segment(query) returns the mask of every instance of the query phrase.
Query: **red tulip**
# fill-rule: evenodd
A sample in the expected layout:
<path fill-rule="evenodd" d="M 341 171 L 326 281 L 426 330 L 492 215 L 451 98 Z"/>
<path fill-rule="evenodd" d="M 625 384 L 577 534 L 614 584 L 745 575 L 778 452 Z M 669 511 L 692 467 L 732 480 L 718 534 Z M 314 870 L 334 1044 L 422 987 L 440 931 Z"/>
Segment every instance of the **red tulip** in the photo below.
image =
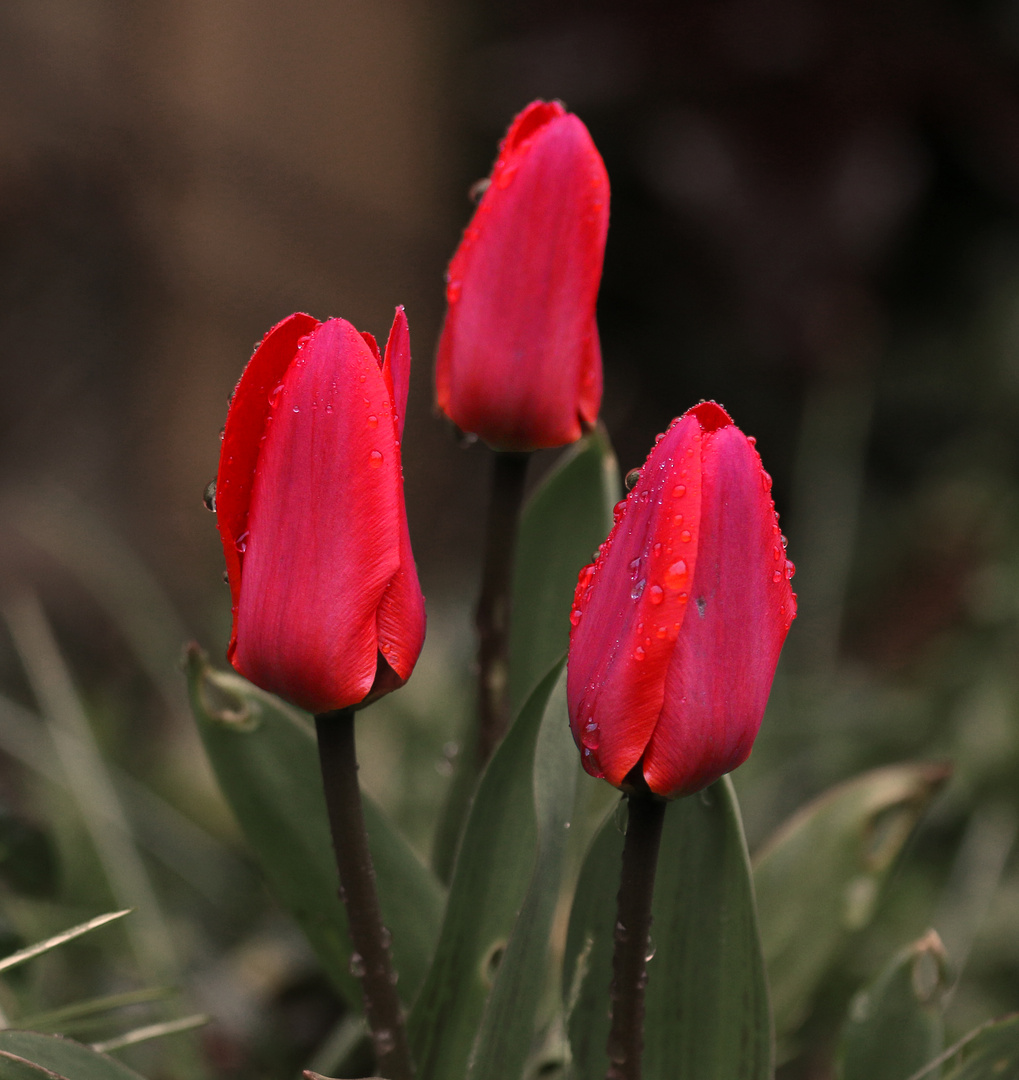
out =
<path fill-rule="evenodd" d="M 753 445 L 720 406 L 707 401 L 674 421 L 652 450 L 635 487 L 617 508 L 616 523 L 593 564 L 581 572 L 574 600 L 568 668 L 568 696 L 571 727 L 587 771 L 621 787 L 638 764 L 650 791 L 668 798 L 698 791 L 747 758 L 762 718 L 782 644 L 797 610 L 790 582 L 795 567 L 788 560 L 770 492 L 771 482 Z"/>
<path fill-rule="evenodd" d="M 424 641 L 424 606 L 410 545 L 404 501 L 400 447 L 410 368 L 409 336 L 404 310 L 398 307 L 383 360 L 373 337 L 339 318 L 322 323 L 305 314 L 294 314 L 273 328 L 257 348 L 240 379 L 228 410 L 217 480 L 216 505 L 233 603 L 233 633 L 228 655 L 235 668 L 254 683 L 314 713 L 360 705 L 401 685 L 410 675 Z"/>
<path fill-rule="evenodd" d="M 439 347 L 436 375 L 438 407 L 465 431 L 475 433 L 496 449 L 522 451 L 559 446 L 576 441 L 597 419 L 602 389 L 601 357 L 595 310 L 608 224 L 609 186 L 604 164 L 583 123 L 556 102 L 534 101 L 515 119 L 501 145 L 488 187 L 448 269 L 446 294 L 448 307 Z"/>

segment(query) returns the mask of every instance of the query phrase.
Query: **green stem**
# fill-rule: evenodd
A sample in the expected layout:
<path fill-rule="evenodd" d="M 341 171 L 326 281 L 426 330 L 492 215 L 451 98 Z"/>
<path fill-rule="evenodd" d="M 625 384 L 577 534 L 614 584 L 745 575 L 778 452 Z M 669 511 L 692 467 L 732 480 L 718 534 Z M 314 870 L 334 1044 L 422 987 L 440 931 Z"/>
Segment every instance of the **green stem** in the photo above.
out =
<path fill-rule="evenodd" d="M 513 564 L 529 454 L 524 453 L 496 452 L 493 461 L 491 493 L 488 515 L 481 591 L 476 612 L 476 626 L 479 637 L 479 727 L 478 752 L 479 766 L 483 767 L 509 727 L 508 682 L 508 651 Z"/>
<path fill-rule="evenodd" d="M 642 1064 L 644 1009 L 647 955 L 650 941 L 651 909 L 659 848 L 667 803 L 647 791 L 628 795 L 628 822 L 624 846 L 614 939 L 613 976 L 611 991 L 611 1027 L 607 1048 L 609 1060 L 607 1080 L 640 1080 Z"/>
<path fill-rule="evenodd" d="M 340 883 L 340 896 L 345 906 L 353 949 L 351 965 L 360 980 L 365 1016 L 373 1041 L 379 1074 L 391 1080 L 413 1080 L 414 1075 L 401 1002 L 395 986 L 397 980 L 389 945 L 390 938 L 383 922 L 361 801 L 355 746 L 353 709 L 316 715 L 318 746 L 327 808 Z"/>

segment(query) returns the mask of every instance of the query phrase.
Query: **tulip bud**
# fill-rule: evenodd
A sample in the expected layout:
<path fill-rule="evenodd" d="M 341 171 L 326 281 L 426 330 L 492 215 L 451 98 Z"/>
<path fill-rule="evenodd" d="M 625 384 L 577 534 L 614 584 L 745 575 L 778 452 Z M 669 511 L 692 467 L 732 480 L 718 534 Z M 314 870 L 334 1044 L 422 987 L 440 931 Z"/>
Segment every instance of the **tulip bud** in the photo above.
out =
<path fill-rule="evenodd" d="M 315 714 L 362 704 L 403 684 L 413 669 L 424 639 L 424 603 L 411 550 L 404 501 L 400 446 L 409 381 L 410 353 L 406 316 L 398 307 L 383 360 L 373 337 L 339 318 L 322 323 L 305 314 L 294 314 L 271 329 L 252 356 L 233 394 L 224 431 L 216 492 L 216 509 L 233 603 L 233 630 L 228 656 L 235 669 L 255 684 Z"/>
<path fill-rule="evenodd" d="M 571 727 L 586 770 L 620 788 L 637 765 L 651 791 L 666 798 L 696 792 L 742 763 L 749 754 L 761 722 L 782 645 L 797 609 L 790 582 L 795 567 L 787 558 L 770 492 L 771 481 L 754 446 L 719 405 L 706 401 L 675 420 L 653 448 L 634 488 L 616 509 L 616 523 L 593 564 L 581 571 L 572 610 L 567 689 Z"/>
<path fill-rule="evenodd" d="M 525 451 L 574 443 L 597 419 L 602 389 L 601 355 L 595 312 L 608 224 L 609 184 L 604 164 L 583 123 L 557 103 L 533 102 L 515 119 L 501 145 L 490 181 L 447 271 L 447 311 L 439 346 L 436 374 L 437 406 L 463 430 L 478 435 L 496 450 Z"/>

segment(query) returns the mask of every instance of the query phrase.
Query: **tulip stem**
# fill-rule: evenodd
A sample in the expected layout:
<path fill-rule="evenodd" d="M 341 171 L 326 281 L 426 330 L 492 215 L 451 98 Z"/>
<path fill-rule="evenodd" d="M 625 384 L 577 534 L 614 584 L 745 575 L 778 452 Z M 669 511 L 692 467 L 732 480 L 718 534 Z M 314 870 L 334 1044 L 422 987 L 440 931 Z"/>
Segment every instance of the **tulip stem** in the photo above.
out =
<path fill-rule="evenodd" d="M 628 795 L 628 819 L 623 851 L 620 887 L 617 900 L 617 917 L 614 934 L 613 976 L 610 994 L 611 1006 L 611 1028 L 607 1048 L 609 1060 L 607 1080 L 640 1080 L 642 1065 L 645 985 L 652 916 L 651 908 L 660 842 L 667 803 L 648 792 L 639 792 Z"/>
<path fill-rule="evenodd" d="M 509 727 L 508 680 L 508 653 L 513 563 L 529 453 L 495 452 L 493 461 L 491 493 L 487 523 L 482 584 L 476 614 L 476 626 L 479 637 L 479 727 L 478 750 L 479 763 L 482 768 Z"/>
<path fill-rule="evenodd" d="M 413 1071 L 402 1006 L 396 988 L 396 976 L 389 944 L 389 934 L 383 924 L 373 864 L 369 848 L 358 781 L 354 731 L 354 712 L 348 709 L 316 715 L 319 754 L 327 808 L 340 883 L 339 894 L 345 906 L 353 949 L 351 968 L 360 980 L 365 1016 L 373 1040 L 378 1074 L 391 1080 L 413 1080 Z"/>

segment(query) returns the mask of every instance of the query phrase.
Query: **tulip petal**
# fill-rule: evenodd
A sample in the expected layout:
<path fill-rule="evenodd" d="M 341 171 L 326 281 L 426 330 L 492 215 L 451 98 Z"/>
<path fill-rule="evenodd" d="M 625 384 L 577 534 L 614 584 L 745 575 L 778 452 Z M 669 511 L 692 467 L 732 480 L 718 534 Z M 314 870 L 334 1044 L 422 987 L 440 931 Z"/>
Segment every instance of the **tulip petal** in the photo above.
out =
<path fill-rule="evenodd" d="M 397 307 L 394 319 L 387 342 L 383 367 L 390 381 L 393 403 L 397 420 L 397 439 L 402 438 L 408 397 L 411 359 L 408 323 L 403 305 Z"/>
<path fill-rule="evenodd" d="M 730 423 L 705 432 L 702 445 L 702 489 L 700 537 L 689 612 L 676 644 L 666 679 L 662 716 L 648 743 L 642 770 L 651 791 L 670 796 L 696 791 L 742 763 L 748 755 L 762 719 L 781 647 L 795 612 L 795 599 L 789 581 L 793 568 L 786 558 L 770 493 L 770 481 L 750 440 Z"/>
<path fill-rule="evenodd" d="M 437 404 L 462 429 L 480 434 L 493 448 L 522 451 L 574 442 L 597 415 L 600 392 L 591 368 L 597 350 L 591 333 L 608 224 L 609 187 L 604 165 L 581 120 L 556 105 L 538 102 L 521 114 L 505 139 L 489 185 L 448 269 L 447 307 L 436 370 Z M 587 385 L 578 404 L 577 390 L 585 379 Z"/>
<path fill-rule="evenodd" d="M 585 341 L 579 373 L 579 382 L 577 391 L 578 413 L 582 426 L 589 429 L 594 427 L 598 419 L 603 389 L 603 373 L 600 340 L 596 319 L 592 318 L 589 335 Z"/>
<path fill-rule="evenodd" d="M 688 414 L 672 426 L 653 449 L 586 583 L 582 572 L 573 618 L 568 674 L 571 726 L 587 770 L 618 786 L 643 754 L 661 713 L 670 658 L 689 615 L 689 600 L 697 565 L 702 493 L 700 444 L 703 432 L 695 416 Z"/>
<path fill-rule="evenodd" d="M 232 601 L 233 621 L 230 651 L 236 642 L 237 612 L 241 581 L 241 558 L 239 547 L 245 546 L 252 489 L 261 439 L 272 411 L 270 399 L 296 353 L 299 341 L 320 324 L 307 314 L 297 313 L 281 321 L 266 334 L 245 369 L 234 391 L 223 436 L 216 486 L 216 504 L 217 524 L 222 540 Z"/>
<path fill-rule="evenodd" d="M 243 561 L 233 665 L 250 680 L 314 713 L 361 703 L 374 681 L 378 657 L 376 615 L 381 599 L 400 568 L 401 523 L 399 453 L 395 444 L 390 390 L 369 345 L 349 323 L 338 319 L 319 325 L 287 367 L 255 471 L 249 516 L 249 535 Z"/>

